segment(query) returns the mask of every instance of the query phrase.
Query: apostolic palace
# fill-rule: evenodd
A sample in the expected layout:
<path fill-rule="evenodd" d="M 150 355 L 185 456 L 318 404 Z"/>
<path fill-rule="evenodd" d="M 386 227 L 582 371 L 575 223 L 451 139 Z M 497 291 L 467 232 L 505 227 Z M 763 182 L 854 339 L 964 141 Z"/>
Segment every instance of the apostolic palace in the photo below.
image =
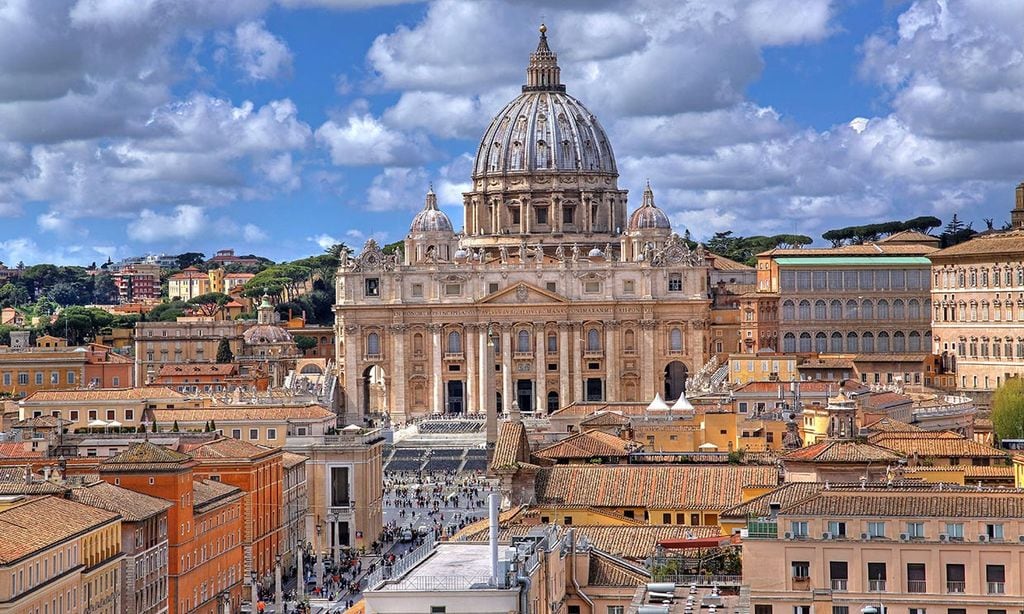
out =
<path fill-rule="evenodd" d="M 628 213 L 627 192 L 618 186 L 618 173 L 611 144 L 596 117 L 561 84 L 559 66 L 542 27 L 538 48 L 531 54 L 523 92 L 497 113 L 482 137 L 475 160 L 471 191 L 464 194 L 464 228 L 458 233 L 431 191 L 412 222 L 402 255 L 387 254 L 371 239 L 358 254 L 344 257 L 337 279 L 336 330 L 338 366 L 346 418 L 386 415 L 396 421 L 437 413 L 483 413 L 491 390 L 496 409 L 508 411 L 514 402 L 522 412 L 551 411 L 575 401 L 645 401 L 658 393 L 671 400 L 681 395 L 688 375 L 703 364 L 708 324 L 708 269 L 712 258 L 698 246 L 692 250 L 672 229 L 667 215 L 657 207 L 649 185 L 639 207 Z"/>

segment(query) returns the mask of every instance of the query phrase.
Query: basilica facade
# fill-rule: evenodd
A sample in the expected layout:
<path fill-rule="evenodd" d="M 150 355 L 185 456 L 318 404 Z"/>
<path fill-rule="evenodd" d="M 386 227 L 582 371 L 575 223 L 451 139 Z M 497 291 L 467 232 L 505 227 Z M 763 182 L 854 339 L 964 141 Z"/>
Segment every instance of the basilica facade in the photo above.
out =
<path fill-rule="evenodd" d="M 671 400 L 682 394 L 688 375 L 703 364 L 708 344 L 710 254 L 691 247 L 672 231 L 668 216 L 656 206 L 651 186 L 645 188 L 640 206 L 628 214 L 627 193 L 617 186 L 618 173 L 611 145 L 597 118 L 565 90 L 543 26 L 538 47 L 531 55 L 523 92 L 495 116 L 479 144 L 472 177 L 472 191 L 464 194 L 464 228 L 458 233 L 429 190 L 422 210 L 414 217 L 401 254 L 387 254 L 371 239 L 358 254 L 343 255 L 337 278 L 336 330 L 338 366 L 345 420 L 388 418 L 396 422 L 436 413 L 481 414 L 489 410 L 546 413 L 573 402 L 641 401 L 659 394 Z"/>

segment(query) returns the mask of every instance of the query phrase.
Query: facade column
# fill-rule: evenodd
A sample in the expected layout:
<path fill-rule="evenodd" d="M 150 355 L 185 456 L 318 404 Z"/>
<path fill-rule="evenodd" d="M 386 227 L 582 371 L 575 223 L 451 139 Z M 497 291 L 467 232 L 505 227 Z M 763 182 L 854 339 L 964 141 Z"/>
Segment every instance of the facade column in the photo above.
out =
<path fill-rule="evenodd" d="M 392 405 L 388 408 L 392 421 L 405 422 L 408 416 L 405 386 L 407 373 L 404 356 L 406 325 L 397 324 L 390 327 L 393 349 L 389 375 L 391 384 L 392 400 Z"/>
<path fill-rule="evenodd" d="M 534 386 L 535 398 L 535 414 L 539 415 L 543 415 L 547 413 L 546 400 L 547 393 L 546 388 L 546 332 L 543 324 L 535 325 L 535 368 L 536 378 Z"/>
<path fill-rule="evenodd" d="M 559 404 L 562 408 L 568 405 L 574 400 L 572 393 L 570 382 L 569 339 L 570 323 L 566 321 L 558 321 L 559 335 L 559 374 L 560 378 L 559 389 Z"/>
<path fill-rule="evenodd" d="M 651 319 L 641 320 L 642 336 L 640 350 L 640 364 L 648 367 L 641 370 L 641 401 L 648 402 L 653 398 L 656 392 L 656 381 L 658 374 L 654 358 L 654 331 L 658 321 Z"/>
<path fill-rule="evenodd" d="M 346 422 L 354 422 L 361 423 L 362 413 L 361 387 L 359 383 L 357 368 L 357 353 L 361 345 L 361 340 L 357 336 L 358 327 L 351 325 L 343 327 L 344 354 L 345 375 L 344 379 L 345 397 L 346 404 L 345 408 Z"/>
<path fill-rule="evenodd" d="M 582 364 L 582 324 L 573 324 L 571 329 L 572 343 L 572 360 L 574 375 L 573 385 L 574 393 L 573 397 L 576 402 L 584 402 L 584 382 Z"/>
<path fill-rule="evenodd" d="M 521 232 L 528 234 L 531 232 L 532 222 L 531 216 L 532 212 L 532 206 L 525 201 L 520 205 L 521 219 Z"/>
<path fill-rule="evenodd" d="M 493 404 L 495 399 L 487 397 L 487 390 L 493 389 L 494 375 L 494 370 L 493 363 L 489 360 L 490 352 L 488 346 L 489 341 L 488 337 L 489 325 L 482 323 L 479 325 L 478 342 L 478 355 L 479 367 L 478 372 L 479 382 L 478 391 L 479 397 L 478 408 L 481 413 L 486 413 Z"/>
<path fill-rule="evenodd" d="M 466 383 L 465 400 L 466 404 L 465 409 L 466 413 L 473 414 L 479 412 L 477 400 L 478 366 L 476 356 L 476 337 L 479 333 L 479 328 L 474 324 L 467 324 L 464 328 L 464 343 L 463 347 L 466 357 L 465 363 L 466 367 Z"/>
<path fill-rule="evenodd" d="M 508 413 L 511 409 L 512 395 L 512 375 L 511 371 L 512 357 L 511 326 L 503 323 L 501 331 L 502 339 L 501 343 L 502 357 L 502 405 L 504 413 Z"/>
<path fill-rule="evenodd" d="M 617 353 L 617 338 L 619 326 L 619 321 L 610 321 L 605 323 L 605 328 L 606 338 L 604 351 L 605 357 L 605 401 L 613 402 L 620 401 L 619 384 L 619 377 L 616 375 L 621 372 L 621 358 Z"/>
<path fill-rule="evenodd" d="M 433 371 L 432 378 L 432 412 L 443 412 L 443 388 L 442 384 L 443 372 L 443 366 L 441 340 L 441 325 L 434 324 L 429 326 L 428 329 L 431 333 L 432 343 L 432 365 Z"/>

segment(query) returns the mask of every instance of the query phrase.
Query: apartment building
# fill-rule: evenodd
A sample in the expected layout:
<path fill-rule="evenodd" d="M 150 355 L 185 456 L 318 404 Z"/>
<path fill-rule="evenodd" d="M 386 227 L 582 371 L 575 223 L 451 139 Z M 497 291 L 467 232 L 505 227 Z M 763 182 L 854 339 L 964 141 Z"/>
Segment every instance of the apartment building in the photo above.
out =
<path fill-rule="evenodd" d="M 190 408 L 172 408 L 154 409 L 149 412 L 149 421 L 158 424 L 161 431 L 169 431 L 176 422 L 181 430 L 203 429 L 212 423 L 227 436 L 254 444 L 276 447 L 285 446 L 291 437 L 306 438 L 324 436 L 329 430 L 337 427 L 337 415 L 318 404 L 301 405 L 222 404 L 209 401 L 204 407 Z"/>
<path fill-rule="evenodd" d="M 284 539 L 281 547 L 283 564 L 286 568 L 291 568 L 295 565 L 296 559 L 307 543 L 307 535 L 305 531 L 305 515 L 309 505 L 308 500 L 306 474 L 306 456 L 285 452 L 282 458 L 282 464 L 284 475 L 283 509 Z"/>
<path fill-rule="evenodd" d="M 112 274 L 114 284 L 118 291 L 118 303 L 127 304 L 138 302 L 154 301 L 159 299 L 161 295 L 160 265 L 155 264 L 136 263 L 124 266 Z"/>
<path fill-rule="evenodd" d="M 871 484 L 865 486 L 823 487 L 773 508 L 766 517 L 750 522 L 743 548 L 745 561 L 774 561 L 771 565 L 744 565 L 744 581 L 749 583 L 755 614 L 806 614 L 829 611 L 835 614 L 854 614 L 867 605 L 883 605 L 887 612 L 966 614 L 1003 614 L 1019 611 L 1023 574 L 1021 558 L 1024 529 L 1024 491 L 1013 489 L 982 489 L 972 487 Z"/>
<path fill-rule="evenodd" d="M 211 363 L 215 361 L 218 347 L 221 339 L 227 339 L 232 352 L 236 356 L 243 354 L 243 332 L 252 324 L 239 321 L 198 318 L 187 321 L 169 322 L 140 322 L 136 324 L 134 341 L 135 373 L 136 382 L 143 383 L 155 379 L 162 366 L 169 363 Z"/>
<path fill-rule="evenodd" d="M 125 427 L 136 428 L 146 419 L 144 411 L 159 408 L 180 406 L 190 404 L 184 395 L 166 387 L 146 388 L 88 389 L 37 392 L 18 402 L 21 419 L 50 416 L 62 419 L 70 430 L 85 428 L 95 428 L 101 422 L 119 428 Z"/>

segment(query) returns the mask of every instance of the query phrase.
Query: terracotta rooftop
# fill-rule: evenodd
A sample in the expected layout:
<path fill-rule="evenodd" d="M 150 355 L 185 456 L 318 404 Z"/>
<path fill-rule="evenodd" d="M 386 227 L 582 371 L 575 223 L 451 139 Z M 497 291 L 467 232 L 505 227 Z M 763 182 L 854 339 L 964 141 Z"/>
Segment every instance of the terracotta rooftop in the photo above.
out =
<path fill-rule="evenodd" d="M 237 365 L 232 363 L 193 363 L 189 364 L 166 364 L 162 366 L 157 374 L 158 377 L 183 376 L 199 376 L 203 375 L 208 376 L 213 376 L 217 375 L 226 376 L 235 374 L 238 370 Z"/>
<path fill-rule="evenodd" d="M 720 510 L 742 502 L 742 487 L 750 485 L 775 485 L 778 481 L 777 468 L 768 466 L 703 465 L 629 465 L 611 466 L 562 465 L 539 470 L 536 482 L 536 498 L 538 505 L 551 504 L 574 504 L 598 507 L 638 507 L 656 509 Z"/>
<path fill-rule="evenodd" d="M 799 382 L 799 389 L 802 394 L 808 394 L 821 393 L 834 395 L 839 392 L 841 385 L 847 394 L 854 393 L 860 393 L 870 391 L 867 387 L 854 380 L 847 380 L 843 382 L 829 381 L 807 380 Z M 752 381 L 735 389 L 734 393 L 766 393 L 777 394 L 780 389 L 788 396 L 790 392 L 790 382 Z"/>
<path fill-rule="evenodd" d="M 879 489 L 822 490 L 816 495 L 783 509 L 781 513 L 787 515 L 826 517 L 883 517 L 986 518 L 1020 518 L 1024 513 L 1024 491 L 1013 489 L 957 489 L 948 487 L 941 491 L 934 488 L 913 489 L 909 488 Z"/>
<path fill-rule="evenodd" d="M 783 508 L 794 503 L 801 501 L 825 488 L 825 483 L 811 482 L 788 482 L 769 492 L 724 510 L 720 514 L 721 518 L 767 517 L 770 513 L 770 503 L 777 503 Z"/>
<path fill-rule="evenodd" d="M 149 518 L 174 506 L 171 502 L 127 489 L 102 481 L 98 481 L 89 485 L 72 489 L 70 495 L 71 499 L 83 504 L 117 513 L 121 515 L 124 521 L 135 522 Z"/>
<path fill-rule="evenodd" d="M 187 408 L 175 409 L 154 409 L 149 411 L 160 424 L 170 424 L 176 420 L 184 422 L 205 422 L 213 420 L 218 423 L 276 420 L 303 419 L 336 419 L 336 414 L 320 405 L 313 404 L 304 406 L 223 405 L 192 409 Z"/>
<path fill-rule="evenodd" d="M 614 411 L 601 411 L 594 415 L 585 419 L 580 422 L 580 427 L 612 427 L 625 426 L 630 424 L 630 420 L 624 416 Z"/>
<path fill-rule="evenodd" d="M 1005 479 L 1013 482 L 1015 477 L 1013 465 L 992 465 L 986 466 L 964 465 L 959 465 L 964 469 L 965 480 L 969 481 L 990 479 Z"/>
<path fill-rule="evenodd" d="M 228 437 L 222 437 L 212 441 L 204 442 L 180 450 L 197 459 L 253 459 L 271 455 L 282 452 L 279 448 L 260 445 Z"/>
<path fill-rule="evenodd" d="M 717 254 L 713 254 L 713 259 L 712 268 L 716 270 L 754 270 L 754 268 L 742 263 L 733 260 Z"/>
<path fill-rule="evenodd" d="M 23 442 L 0 442 L 0 458 L 10 459 L 23 458 L 38 458 L 42 456 L 42 452 L 27 450 Z"/>
<path fill-rule="evenodd" d="M 853 359 L 855 363 L 890 362 L 905 363 L 921 363 L 930 356 L 926 353 L 876 353 L 874 354 L 858 354 Z"/>
<path fill-rule="evenodd" d="M 573 403 L 557 410 L 551 414 L 551 416 L 565 418 L 583 416 L 589 416 L 604 411 L 618 412 L 624 415 L 638 415 L 646 413 L 647 409 L 649 402 L 628 402 L 606 403 Z"/>
<path fill-rule="evenodd" d="M 73 501 L 51 496 L 42 496 L 0 511 L 0 564 L 7 565 L 70 539 L 85 532 L 117 520 L 118 514 Z"/>
<path fill-rule="evenodd" d="M 866 426 L 865 429 L 876 433 L 897 433 L 924 432 L 924 429 L 911 424 L 900 421 L 890 417 L 884 417 Z"/>
<path fill-rule="evenodd" d="M 956 438 L 944 437 L 929 438 L 921 437 L 904 437 L 899 434 L 888 434 L 873 438 L 875 444 L 895 451 L 907 457 L 915 454 L 920 457 L 1003 458 L 1009 458 L 1008 452 L 994 447 L 976 442 L 970 439 L 957 437 Z"/>
<path fill-rule="evenodd" d="M 1004 260 L 1009 257 L 1024 254 L 1024 230 L 990 233 L 977 236 L 965 242 L 941 250 L 928 255 L 934 261 L 945 262 L 968 256 L 987 256 Z"/>
<path fill-rule="evenodd" d="M 868 437 L 868 442 L 874 442 L 881 439 L 896 437 L 897 438 L 938 439 L 960 439 L 962 436 L 951 431 L 927 431 L 923 429 L 911 430 L 901 430 L 895 428 L 889 431 L 872 432 Z M 869 430 L 873 430 L 872 426 Z"/>
<path fill-rule="evenodd" d="M 820 257 L 857 256 L 893 256 L 926 255 L 936 252 L 937 248 L 926 245 L 914 244 L 887 244 L 883 242 L 847 245 L 836 248 L 829 247 L 825 248 L 776 248 L 758 254 L 758 256 Z"/>
<path fill-rule="evenodd" d="M 489 468 L 492 471 L 502 471 L 513 470 L 525 465 L 530 465 L 530 450 L 525 425 L 520 421 L 503 421 L 500 426 L 498 436 Z"/>
<path fill-rule="evenodd" d="M 878 243 L 885 244 L 916 243 L 923 243 L 929 245 L 938 246 L 940 242 L 940 238 L 914 230 L 906 230 L 894 233 L 878 241 Z"/>
<path fill-rule="evenodd" d="M 628 587 L 633 588 L 651 581 L 651 574 L 642 568 L 606 554 L 599 550 L 593 549 L 590 554 L 589 563 L 588 586 Z"/>
<path fill-rule="evenodd" d="M 852 369 L 854 365 L 852 359 L 846 358 L 828 358 L 822 359 L 814 358 L 810 358 L 797 365 L 797 370 L 804 369 Z"/>
<path fill-rule="evenodd" d="M 902 456 L 889 449 L 871 443 L 848 440 L 833 440 L 829 439 L 788 453 L 782 456 L 783 462 L 846 463 L 892 462 L 899 460 Z"/>
<path fill-rule="evenodd" d="M 282 465 L 285 469 L 289 469 L 298 465 L 299 464 L 309 460 L 306 456 L 285 451 L 283 455 L 282 460 Z"/>
<path fill-rule="evenodd" d="M 101 389 L 58 390 L 48 391 L 37 391 L 24 399 L 25 403 L 40 402 L 87 402 L 121 400 L 175 399 L 182 399 L 186 397 L 178 392 L 166 387 L 148 387 L 146 388 Z"/>
<path fill-rule="evenodd" d="M 61 421 L 60 418 L 52 416 L 38 416 L 40 417 L 27 418 L 16 422 L 11 425 L 12 428 L 55 428 L 59 426 Z"/>
<path fill-rule="evenodd" d="M 863 401 L 863 405 L 869 408 L 876 409 L 882 409 L 891 408 L 913 403 L 913 399 L 908 395 L 887 391 L 873 393 L 864 397 Z"/>
<path fill-rule="evenodd" d="M 203 513 L 215 507 L 225 500 L 242 493 L 240 488 L 211 480 L 193 480 L 193 490 L 194 508 L 197 513 Z"/>
<path fill-rule="evenodd" d="M 101 462 L 100 467 L 101 471 L 117 471 L 121 470 L 136 471 L 157 471 L 171 469 L 177 470 L 181 466 L 192 461 L 191 457 L 166 447 L 156 445 L 148 441 L 133 443 L 124 451 Z"/>
<path fill-rule="evenodd" d="M 551 460 L 562 459 L 588 459 L 596 457 L 625 457 L 638 445 L 598 430 L 593 430 L 575 434 L 552 445 L 535 452 L 535 456 Z"/>

